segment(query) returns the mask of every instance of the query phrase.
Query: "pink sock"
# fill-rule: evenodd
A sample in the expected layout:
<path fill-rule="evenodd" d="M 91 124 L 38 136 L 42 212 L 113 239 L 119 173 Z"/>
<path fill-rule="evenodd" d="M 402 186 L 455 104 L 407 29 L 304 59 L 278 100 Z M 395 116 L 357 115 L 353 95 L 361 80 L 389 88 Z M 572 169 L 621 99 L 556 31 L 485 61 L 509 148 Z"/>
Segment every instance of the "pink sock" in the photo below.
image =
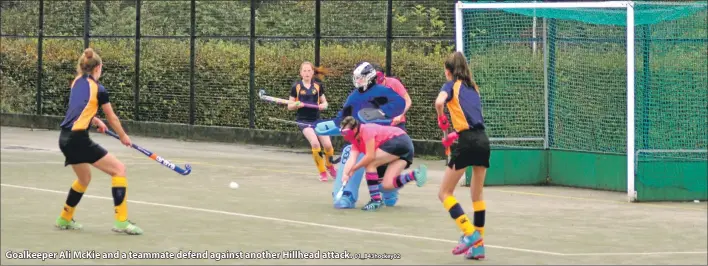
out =
<path fill-rule="evenodd" d="M 371 197 L 373 200 L 380 201 L 381 199 L 381 193 L 379 189 L 379 185 L 380 183 L 378 175 L 378 173 L 374 172 L 368 172 L 367 171 L 366 176 L 367 183 Z"/>

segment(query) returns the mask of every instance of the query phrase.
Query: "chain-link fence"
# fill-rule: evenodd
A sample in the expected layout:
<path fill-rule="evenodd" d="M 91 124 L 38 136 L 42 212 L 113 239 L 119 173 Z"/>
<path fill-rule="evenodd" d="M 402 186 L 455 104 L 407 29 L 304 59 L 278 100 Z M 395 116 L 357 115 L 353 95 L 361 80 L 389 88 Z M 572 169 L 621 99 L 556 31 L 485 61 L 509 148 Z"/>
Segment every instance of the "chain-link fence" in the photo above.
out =
<path fill-rule="evenodd" d="M 121 118 L 131 120 L 295 131 L 295 127 L 285 124 L 274 124 L 266 117 L 294 118 L 294 112 L 257 100 L 257 93 L 262 87 L 271 95 L 287 99 L 291 85 L 299 78 L 299 66 L 304 60 L 330 68 L 333 72 L 324 80 L 327 98 L 333 108 L 324 112 L 323 117 L 333 117 L 351 90 L 351 72 L 356 63 L 363 60 L 382 65 L 388 74 L 400 77 L 412 97 L 414 104 L 408 114 L 408 128 L 413 137 L 419 139 L 436 139 L 441 136 L 435 126 L 432 102 L 444 80 L 442 61 L 454 48 L 454 2 L 430 0 L 346 1 L 338 0 L 263 1 L 259 0 L 230 1 L 160 0 L 24 0 L 20 1 L 1 1 L 0 6 L 2 48 L 0 52 L 2 87 L 2 112 L 47 115 L 63 115 L 68 102 L 69 86 L 75 75 L 75 64 L 83 48 L 94 47 L 104 59 L 104 73 L 100 81 L 109 90 L 114 107 Z"/>

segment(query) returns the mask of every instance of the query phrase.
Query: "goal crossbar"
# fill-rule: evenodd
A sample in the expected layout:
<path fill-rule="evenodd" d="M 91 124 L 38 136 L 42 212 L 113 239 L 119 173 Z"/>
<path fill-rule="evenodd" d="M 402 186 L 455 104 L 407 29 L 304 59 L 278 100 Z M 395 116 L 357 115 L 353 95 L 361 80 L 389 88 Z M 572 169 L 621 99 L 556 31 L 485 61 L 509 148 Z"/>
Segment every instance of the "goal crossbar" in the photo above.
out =
<path fill-rule="evenodd" d="M 464 9 L 489 9 L 512 8 L 624 8 L 632 4 L 632 1 L 607 1 L 585 2 L 540 2 L 534 3 L 530 2 L 524 3 L 466 3 L 459 1 L 457 3 L 457 8 Z"/>

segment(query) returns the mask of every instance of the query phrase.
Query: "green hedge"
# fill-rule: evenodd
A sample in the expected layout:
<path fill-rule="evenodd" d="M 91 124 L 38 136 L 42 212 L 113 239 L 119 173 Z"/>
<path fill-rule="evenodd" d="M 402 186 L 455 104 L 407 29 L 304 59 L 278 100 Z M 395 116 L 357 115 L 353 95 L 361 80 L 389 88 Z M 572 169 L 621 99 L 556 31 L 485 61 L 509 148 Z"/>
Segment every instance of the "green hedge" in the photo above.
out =
<path fill-rule="evenodd" d="M 705 11 L 694 17 L 668 24 L 652 26 L 653 38 L 696 38 L 696 42 L 679 43 L 656 41 L 650 50 L 651 65 L 646 76 L 640 53 L 637 57 L 637 138 L 655 143 L 655 147 L 706 148 L 706 71 Z M 556 62 L 555 89 L 550 97 L 553 135 L 557 148 L 614 152 L 621 152 L 624 148 L 626 107 L 625 94 L 625 57 L 623 44 L 598 43 L 587 37 L 587 42 L 559 41 Z M 467 48 L 476 80 L 481 85 L 485 116 L 491 137 L 544 137 L 544 73 L 542 52 L 534 54 L 527 43 L 506 40 L 521 37 L 531 28 L 531 19 L 518 15 L 501 15 L 469 27 L 475 42 Z M 187 39 L 142 39 L 138 114 L 134 105 L 134 39 L 91 39 L 91 46 L 97 49 L 105 61 L 105 72 L 101 81 L 109 90 L 118 113 L 122 118 L 187 124 L 189 117 L 189 43 Z M 244 41 L 199 38 L 196 44 L 196 124 L 247 127 L 249 123 L 249 43 Z M 397 39 L 393 41 L 392 72 L 402 79 L 413 99 L 413 106 L 408 114 L 410 134 L 417 139 L 437 139 L 441 137 L 436 125 L 433 101 L 444 80 L 442 61 L 454 49 L 451 41 L 438 42 Z M 35 113 L 37 65 L 37 39 L 3 38 L 0 50 L 0 75 L 3 88 L 0 109 L 4 112 Z M 356 63 L 363 60 L 385 65 L 385 41 L 345 41 L 324 39 L 321 48 L 321 63 L 335 71 L 324 81 L 332 108 L 324 112 L 324 117 L 334 116 L 352 87 L 350 73 Z M 313 60 L 313 41 L 258 41 L 256 45 L 255 81 L 257 88 L 266 88 L 270 95 L 287 97 L 290 85 L 297 79 L 300 62 Z M 76 60 L 84 45 L 81 38 L 44 39 L 42 94 L 42 114 L 63 115 Z M 439 1 L 395 1 L 394 31 L 397 35 L 418 36 L 451 35 L 454 28 L 450 8 Z M 313 2 L 265 2 L 259 2 L 257 31 L 265 35 L 311 35 L 309 20 L 313 11 Z M 228 1 L 219 3 L 198 2 L 197 30 L 201 34 L 247 35 L 242 16 L 227 14 L 245 14 L 246 2 Z M 338 8 L 330 4 L 323 4 L 323 31 L 331 35 L 353 36 L 370 35 L 380 32 L 383 26 L 375 23 L 343 23 L 357 16 L 353 10 L 364 10 L 379 17 L 382 11 L 355 1 L 348 1 L 352 8 Z M 185 35 L 189 25 L 174 19 L 189 6 L 179 1 L 146 1 L 144 7 L 143 34 Z M 94 2 L 91 32 L 95 34 L 133 34 L 135 11 L 127 1 Z M 83 12 L 83 2 L 45 2 L 47 15 L 46 35 L 81 35 L 83 24 L 76 21 L 73 14 Z M 33 34 L 36 23 L 36 1 L 3 3 L 2 33 Z M 266 117 L 293 118 L 294 114 L 281 107 L 256 100 L 256 126 L 261 129 L 296 130 L 295 126 L 270 123 Z M 576 27 L 570 23 L 558 30 L 561 37 L 593 36 L 607 33 L 606 28 L 593 26 Z M 506 141 L 507 145 L 529 145 L 537 147 L 542 143 L 520 143 Z M 509 27 L 497 27 L 500 22 Z"/>
<path fill-rule="evenodd" d="M 196 123 L 202 125 L 236 126 L 247 127 L 249 110 L 249 72 L 248 67 L 249 51 L 248 42 L 210 41 L 197 42 L 196 91 Z M 186 123 L 189 117 L 189 70 L 188 41 L 150 39 L 142 42 L 140 85 L 139 119 L 147 121 Z M 393 68 L 404 80 L 416 102 L 410 112 L 412 127 L 417 138 L 426 138 L 426 132 L 434 132 L 435 123 L 431 120 L 432 100 L 444 80 L 441 65 L 443 53 L 422 56 L 401 48 L 394 55 L 394 59 L 406 61 Z M 34 113 L 36 85 L 36 39 L 4 39 L 1 53 L 3 82 L 16 89 L 2 91 L 12 97 L 3 97 L 2 108 L 3 112 Z M 298 78 L 300 62 L 312 59 L 313 46 L 310 42 L 295 43 L 282 41 L 259 43 L 256 48 L 256 86 L 267 90 L 269 94 L 280 97 L 288 97 L 290 85 Z M 44 42 L 42 93 L 42 114 L 63 115 L 69 91 L 68 87 L 74 76 L 74 65 L 83 45 L 81 40 L 68 40 L 48 39 Z M 135 119 L 133 90 L 134 76 L 134 40 L 93 40 L 91 46 L 96 48 L 105 61 L 105 71 L 101 81 L 111 93 L 111 98 L 120 116 L 127 119 Z M 321 51 L 323 64 L 332 69 L 333 73 L 325 79 L 328 99 L 332 104 L 332 108 L 324 112 L 323 117 L 334 116 L 352 87 L 350 73 L 357 61 L 366 60 L 383 63 L 386 51 L 381 45 L 356 42 L 349 45 L 324 46 Z M 256 105 L 257 127 L 263 129 L 296 130 L 293 126 L 268 122 L 267 116 L 292 119 L 295 115 L 284 108 L 257 100 Z"/>
<path fill-rule="evenodd" d="M 619 150 L 624 136 L 625 116 L 623 54 L 600 54 L 577 48 L 573 53 L 558 53 L 558 89 L 553 96 L 556 103 L 555 126 L 558 144 L 575 147 L 595 147 L 609 151 Z M 534 56 L 527 47 L 510 45 L 471 57 L 476 78 L 481 85 L 486 117 L 492 137 L 543 137 L 543 66 L 540 54 Z M 249 123 L 248 42 L 201 41 L 197 41 L 196 89 L 196 124 L 247 127 Z M 139 120 L 148 121 L 187 123 L 189 115 L 188 41 L 150 39 L 143 41 L 141 58 Z M 409 113 L 409 126 L 412 137 L 420 139 L 438 139 L 439 135 L 432 102 L 444 81 L 442 63 L 449 50 L 425 54 L 418 50 L 400 45 L 393 53 L 393 72 L 402 79 L 412 97 L 414 103 Z M 3 90 L 2 112 L 34 113 L 36 82 L 36 39 L 4 39 L 1 51 L 3 86 L 12 89 Z M 686 109 L 698 110 L 697 118 L 673 122 L 683 124 L 682 131 L 668 131 L 661 127 L 656 132 L 686 141 L 705 134 L 704 114 L 706 101 L 699 88 L 705 88 L 706 76 L 689 64 L 653 66 L 655 76 L 660 78 L 672 73 L 680 73 L 685 81 L 670 79 L 674 84 L 663 82 L 661 97 L 682 100 L 685 108 L 663 110 L 665 115 L 678 115 Z M 311 59 L 313 47 L 310 42 L 260 42 L 256 48 L 256 86 L 266 88 L 269 94 L 287 98 L 290 85 L 297 78 L 300 62 Z M 324 117 L 334 116 L 352 87 L 350 73 L 355 63 L 362 60 L 383 63 L 386 49 L 379 43 L 353 42 L 322 46 L 322 63 L 335 71 L 325 79 L 328 99 L 334 107 L 324 112 Z M 76 60 L 81 51 L 82 40 L 45 40 L 42 88 L 43 114 L 63 115 Z M 105 60 L 105 73 L 101 81 L 108 88 L 119 115 L 124 118 L 134 119 L 134 41 L 127 40 L 95 40 L 91 42 Z M 284 108 L 256 100 L 256 126 L 261 129 L 296 130 L 294 126 L 269 122 L 266 117 L 293 118 L 294 114 Z M 588 125 L 606 125 L 594 129 L 602 138 L 577 130 L 592 127 Z M 672 53 L 655 56 L 656 62 L 668 62 Z M 580 69 L 576 64 L 579 60 L 585 62 Z M 654 111 L 652 119 L 660 119 Z"/>

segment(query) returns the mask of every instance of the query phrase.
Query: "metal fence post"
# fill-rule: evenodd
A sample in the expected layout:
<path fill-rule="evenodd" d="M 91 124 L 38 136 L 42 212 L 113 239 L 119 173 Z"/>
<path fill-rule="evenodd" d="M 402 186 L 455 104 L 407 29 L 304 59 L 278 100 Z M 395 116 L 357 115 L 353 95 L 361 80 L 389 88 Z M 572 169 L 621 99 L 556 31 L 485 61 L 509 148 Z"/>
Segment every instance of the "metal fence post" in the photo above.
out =
<path fill-rule="evenodd" d="M 136 0 L 136 11 L 135 44 L 135 55 L 134 68 L 135 72 L 134 77 L 134 120 L 139 122 L 140 118 L 139 114 L 140 110 L 139 106 L 140 104 L 140 70 L 141 36 L 141 10 L 142 0 Z"/>
<path fill-rule="evenodd" d="M 42 115 L 42 87 L 43 65 L 43 56 L 44 20 L 44 0 L 40 0 L 39 3 L 38 33 L 37 54 L 37 67 L 36 100 L 36 112 L 38 115 Z"/>
<path fill-rule="evenodd" d="M 314 62 L 315 66 L 320 66 L 321 54 L 320 55 L 321 35 L 321 0 L 316 0 L 315 5 L 315 31 L 314 56 Z"/>
<path fill-rule="evenodd" d="M 189 82 L 190 94 L 189 117 L 189 124 L 194 126 L 195 122 L 196 101 L 195 98 L 195 63 L 196 57 L 195 59 L 196 50 L 195 52 L 196 30 L 196 0 L 191 0 L 190 17 L 190 59 Z"/>
<path fill-rule="evenodd" d="M 83 34 L 84 48 L 85 49 L 89 48 L 90 38 L 90 16 L 91 4 L 91 0 L 85 0 L 84 13 L 84 30 Z"/>
<path fill-rule="evenodd" d="M 255 128 L 255 64 L 255 60 L 256 22 L 256 0 L 250 0 L 250 33 L 249 64 L 249 124 L 250 128 Z"/>
<path fill-rule="evenodd" d="M 393 5 L 392 0 L 387 0 L 386 27 L 386 61 L 385 72 L 387 76 L 391 76 L 392 47 L 393 34 L 392 31 L 392 13 Z"/>

